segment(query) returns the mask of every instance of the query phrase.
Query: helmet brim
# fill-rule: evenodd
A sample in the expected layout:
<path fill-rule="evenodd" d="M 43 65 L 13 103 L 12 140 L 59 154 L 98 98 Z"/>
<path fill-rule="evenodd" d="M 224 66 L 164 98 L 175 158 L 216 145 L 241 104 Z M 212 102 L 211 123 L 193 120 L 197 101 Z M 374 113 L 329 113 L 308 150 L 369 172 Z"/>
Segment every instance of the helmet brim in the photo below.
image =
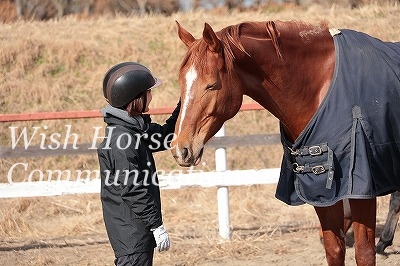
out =
<path fill-rule="evenodd" d="M 153 86 L 148 89 L 149 90 L 151 90 L 155 88 L 160 86 L 162 84 L 162 80 L 158 78 L 155 78 L 154 76 L 155 84 Z"/>

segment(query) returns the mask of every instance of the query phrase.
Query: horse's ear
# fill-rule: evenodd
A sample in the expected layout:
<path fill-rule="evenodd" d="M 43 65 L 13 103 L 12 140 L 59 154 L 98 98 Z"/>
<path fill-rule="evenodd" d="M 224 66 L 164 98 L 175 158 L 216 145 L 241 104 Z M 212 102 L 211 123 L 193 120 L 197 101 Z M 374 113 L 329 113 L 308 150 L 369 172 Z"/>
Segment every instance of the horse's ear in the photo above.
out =
<path fill-rule="evenodd" d="M 179 21 L 175 21 L 177 25 L 178 31 L 178 35 L 179 37 L 186 46 L 189 47 L 192 45 L 195 40 L 195 39 L 191 33 L 190 33 L 181 26 L 178 22 Z"/>
<path fill-rule="evenodd" d="M 220 40 L 219 40 L 211 26 L 207 23 L 205 23 L 205 26 L 203 32 L 203 38 L 205 42 L 209 45 L 212 51 L 216 51 L 215 52 L 220 50 Z"/>

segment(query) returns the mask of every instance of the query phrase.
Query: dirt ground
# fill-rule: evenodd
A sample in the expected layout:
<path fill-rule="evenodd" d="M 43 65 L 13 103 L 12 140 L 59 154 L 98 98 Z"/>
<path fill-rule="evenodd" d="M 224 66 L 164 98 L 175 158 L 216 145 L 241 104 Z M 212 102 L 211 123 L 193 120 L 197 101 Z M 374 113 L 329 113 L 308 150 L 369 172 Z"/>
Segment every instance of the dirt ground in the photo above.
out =
<path fill-rule="evenodd" d="M 324 250 L 319 241 L 317 218 L 312 207 L 308 205 L 289 207 L 274 198 L 275 185 L 257 185 L 246 187 L 229 187 L 231 236 L 231 240 L 222 240 L 218 234 L 218 221 L 215 188 L 199 188 L 162 191 L 164 222 L 170 234 L 172 245 L 169 251 L 155 254 L 155 265 L 250 265 L 326 265 Z M 113 265 L 113 254 L 104 229 L 98 195 L 78 195 L 47 198 L 23 199 L 2 199 L 0 206 L 0 265 Z M 385 256 L 377 254 L 377 265 L 400 265 L 400 230 L 397 230 L 393 245 L 387 248 Z M 377 237 L 382 229 L 387 211 L 388 196 L 378 198 Z M 347 236 L 347 244 L 346 265 L 355 265 L 351 231 Z"/>

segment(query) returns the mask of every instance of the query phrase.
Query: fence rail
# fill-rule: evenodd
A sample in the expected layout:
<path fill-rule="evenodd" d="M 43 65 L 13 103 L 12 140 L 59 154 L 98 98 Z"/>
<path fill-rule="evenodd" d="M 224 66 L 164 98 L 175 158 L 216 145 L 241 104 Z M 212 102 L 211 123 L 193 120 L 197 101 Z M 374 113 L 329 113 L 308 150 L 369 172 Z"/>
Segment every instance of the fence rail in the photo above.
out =
<path fill-rule="evenodd" d="M 80 111 L 72 111 L 50 112 L 29 113 L 13 114 L 0 114 L 0 122 L 9 122 L 24 121 L 43 120 L 66 119 L 96 118 L 101 118 L 102 116 L 99 110 L 84 110 Z M 174 107 L 160 107 L 158 108 L 151 108 L 148 113 L 152 115 L 170 114 L 174 111 Z M 256 103 L 248 103 L 242 105 L 240 111 L 264 110 L 263 107 Z"/>
<path fill-rule="evenodd" d="M 220 172 L 197 172 L 185 174 L 158 175 L 160 189 L 177 189 L 195 187 L 205 187 L 242 186 L 258 184 L 275 184 L 279 178 L 279 168 L 270 168 L 272 169 L 249 170 L 231 170 Z M 17 182 L 13 183 L 0 183 L 0 198 L 13 198 L 66 195 L 99 193 L 100 189 L 100 178 L 95 178 L 97 179 L 70 181 L 61 180 L 57 181 Z"/>

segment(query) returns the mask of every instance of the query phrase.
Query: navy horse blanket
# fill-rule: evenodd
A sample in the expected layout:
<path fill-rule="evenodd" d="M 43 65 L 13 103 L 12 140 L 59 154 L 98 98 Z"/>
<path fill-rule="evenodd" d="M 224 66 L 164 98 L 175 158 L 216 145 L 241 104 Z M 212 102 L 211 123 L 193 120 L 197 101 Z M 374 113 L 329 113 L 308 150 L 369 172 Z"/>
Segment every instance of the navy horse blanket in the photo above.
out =
<path fill-rule="evenodd" d="M 400 42 L 385 42 L 360 32 L 349 30 L 341 30 L 333 36 L 336 56 L 336 63 L 332 83 L 324 100 L 316 113 L 296 141 L 292 143 L 286 139 L 281 127 L 281 140 L 284 150 L 279 181 L 277 186 L 276 197 L 289 205 L 310 204 L 314 206 L 330 206 L 343 198 L 366 199 L 388 194 L 400 189 Z"/>

